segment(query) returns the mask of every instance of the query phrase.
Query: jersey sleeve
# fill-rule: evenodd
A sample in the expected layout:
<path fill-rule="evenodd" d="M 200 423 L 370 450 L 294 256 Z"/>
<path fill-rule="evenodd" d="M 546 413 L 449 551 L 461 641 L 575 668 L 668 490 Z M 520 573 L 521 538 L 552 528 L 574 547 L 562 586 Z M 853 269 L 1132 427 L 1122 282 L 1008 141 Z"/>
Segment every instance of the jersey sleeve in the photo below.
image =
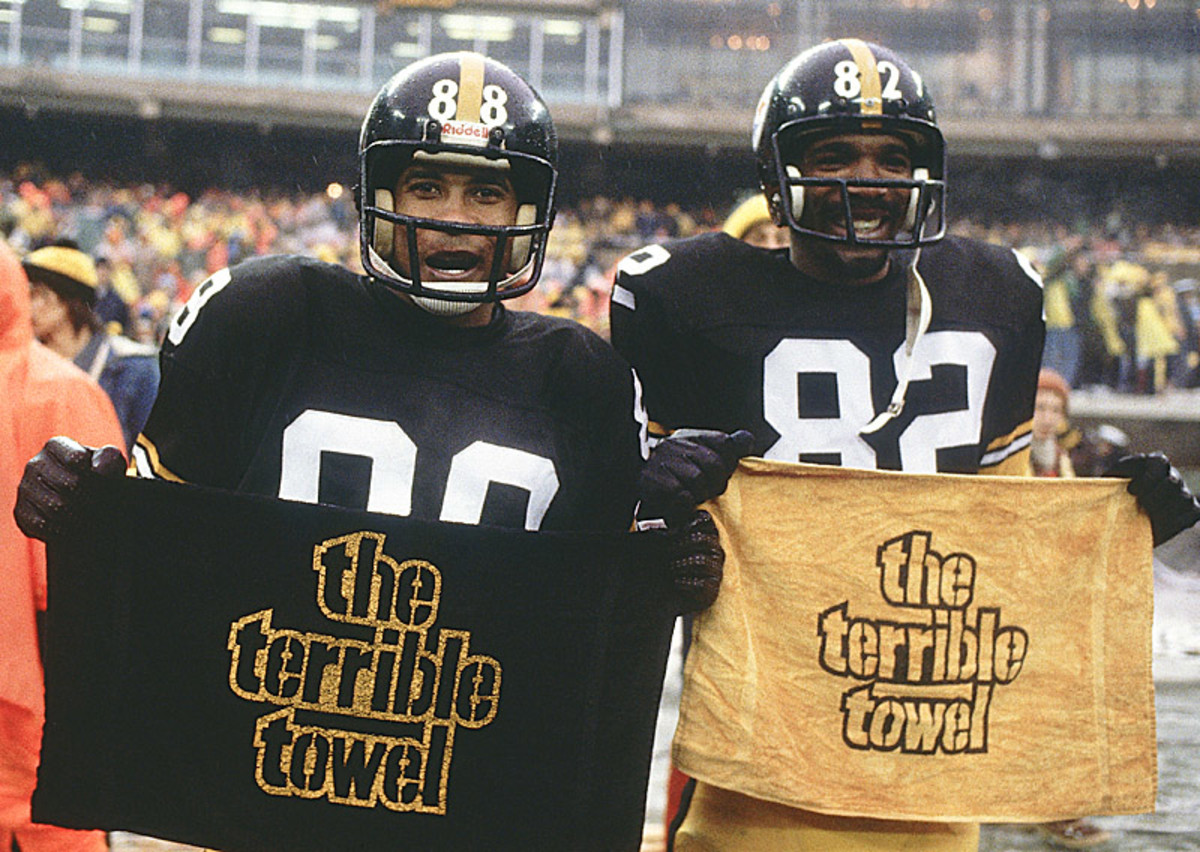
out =
<path fill-rule="evenodd" d="M 1045 335 L 1042 282 L 1040 276 L 1021 255 L 1013 250 L 1011 270 L 1007 276 L 1014 298 L 1019 306 L 1017 317 L 1019 324 L 1014 344 L 1002 360 L 992 386 L 985 414 L 984 452 L 980 460 L 979 473 L 994 475 L 1025 475 L 1027 471 L 1034 403 Z"/>
<path fill-rule="evenodd" d="M 588 455 L 581 479 L 568 485 L 576 494 L 566 503 L 585 507 L 584 516 L 568 522 L 571 528 L 615 531 L 628 529 L 634 518 L 637 477 L 649 452 L 646 416 L 641 396 L 641 386 L 632 369 L 607 342 L 581 328 L 581 340 L 575 344 L 573 356 L 564 359 L 555 381 L 560 395 L 578 398 L 582 407 L 576 422 L 586 424 L 585 433 L 578 438 L 578 449 Z M 561 519 L 556 526 L 564 529 Z"/>
<path fill-rule="evenodd" d="M 240 451 L 250 409 L 247 401 L 258 391 L 270 365 L 277 362 L 279 341 L 286 335 L 290 290 L 287 266 L 273 258 L 271 263 L 251 262 L 232 269 L 221 269 L 196 288 L 188 302 L 171 321 L 160 357 L 161 375 L 157 397 L 132 451 L 134 472 L 139 476 L 180 481 L 231 489 L 236 487 L 244 465 Z"/>
<path fill-rule="evenodd" d="M 612 474 L 611 492 L 603 501 L 614 506 L 611 518 L 605 518 L 604 529 L 629 529 L 634 521 L 638 475 L 649 454 L 648 418 L 643 405 L 641 386 L 636 374 L 628 365 L 621 363 L 618 374 L 619 392 L 614 394 L 618 405 L 609 407 L 612 422 L 605 428 L 608 436 L 605 458 L 599 460 Z"/>
<path fill-rule="evenodd" d="M 611 339 L 615 348 L 633 367 L 639 377 L 651 435 L 661 436 L 676 428 L 699 424 L 689 423 L 688 409 L 696 397 L 690 378 L 693 372 L 688 362 L 686 340 L 676 327 L 675 316 L 665 301 L 664 284 L 674 272 L 670 250 L 664 246 L 652 245 L 631 253 L 618 264 L 610 306 Z"/>

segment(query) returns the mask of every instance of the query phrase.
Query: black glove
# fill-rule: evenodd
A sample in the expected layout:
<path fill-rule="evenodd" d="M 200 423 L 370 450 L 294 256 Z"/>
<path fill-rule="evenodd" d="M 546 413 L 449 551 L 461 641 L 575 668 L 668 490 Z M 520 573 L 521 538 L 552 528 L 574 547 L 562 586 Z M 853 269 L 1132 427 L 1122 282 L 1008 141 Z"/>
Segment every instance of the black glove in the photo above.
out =
<path fill-rule="evenodd" d="M 714 521 L 708 511 L 698 510 L 681 530 L 667 532 L 667 566 L 672 581 L 674 606 L 678 615 L 697 612 L 710 607 L 717 597 L 722 577 L 725 556 Z"/>
<path fill-rule="evenodd" d="M 48 542 L 59 538 L 68 533 L 76 517 L 74 508 L 87 498 L 88 485 L 99 477 L 120 476 L 125 472 L 126 462 L 121 450 L 111 444 L 98 448 L 87 447 L 69 438 L 55 436 L 27 464 L 18 488 L 14 517 L 18 526 L 25 535 Z"/>
<path fill-rule="evenodd" d="M 661 527 L 677 530 L 690 521 L 698 505 L 723 493 L 740 459 L 752 452 L 754 439 L 750 432 L 740 430 L 732 434 L 711 430 L 680 429 L 661 441 L 653 450 L 640 475 L 638 487 L 639 504 L 637 513 L 638 529 Z"/>
<path fill-rule="evenodd" d="M 1153 542 L 1156 547 L 1200 521 L 1200 502 L 1190 491 L 1166 456 L 1160 453 L 1125 455 L 1105 472 L 1105 476 L 1129 478 L 1128 492 L 1136 497 L 1140 507 L 1149 517 L 1152 529 Z"/>

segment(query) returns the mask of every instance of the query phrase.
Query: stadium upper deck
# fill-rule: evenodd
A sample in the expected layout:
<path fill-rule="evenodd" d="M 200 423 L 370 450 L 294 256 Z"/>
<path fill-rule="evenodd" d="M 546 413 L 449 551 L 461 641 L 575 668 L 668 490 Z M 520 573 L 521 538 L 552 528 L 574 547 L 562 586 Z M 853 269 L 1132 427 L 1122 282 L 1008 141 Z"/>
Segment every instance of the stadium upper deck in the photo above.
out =
<path fill-rule="evenodd" d="M 925 71 L 952 146 L 959 152 L 1006 156 L 1200 158 L 1200 11 L 1195 0 L 772 0 L 384 0 L 380 2 L 281 2 L 277 0 L 0 0 L 0 102 L 29 109 L 107 112 L 147 118 L 182 118 L 349 129 L 357 126 L 371 94 L 395 70 L 416 57 L 445 50 L 475 49 L 505 61 L 534 82 L 551 104 L 564 137 L 574 140 L 693 147 L 743 147 L 754 103 L 766 79 L 798 49 L 826 38 L 850 35 L 887 42 Z"/>

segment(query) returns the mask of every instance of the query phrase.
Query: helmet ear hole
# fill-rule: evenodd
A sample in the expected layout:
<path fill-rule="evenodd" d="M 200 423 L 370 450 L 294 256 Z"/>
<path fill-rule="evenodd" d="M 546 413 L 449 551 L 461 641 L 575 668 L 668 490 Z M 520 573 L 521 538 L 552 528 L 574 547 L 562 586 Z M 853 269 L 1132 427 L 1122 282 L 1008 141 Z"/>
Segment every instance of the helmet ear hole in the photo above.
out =
<path fill-rule="evenodd" d="M 373 221 L 372 248 L 383 258 L 389 262 L 393 256 L 395 244 L 395 226 L 393 222 L 374 216 Z M 384 188 L 376 188 L 374 192 L 374 206 L 389 212 L 395 212 L 394 201 L 392 192 Z"/>
<path fill-rule="evenodd" d="M 528 262 L 531 250 L 532 236 L 519 236 L 513 238 L 510 259 L 511 271 L 516 271 L 520 269 Z M 520 204 L 517 210 L 514 224 L 519 226 L 532 225 L 537 221 L 537 207 L 533 204 Z"/>
<path fill-rule="evenodd" d="M 787 188 L 790 199 L 791 213 L 793 220 L 799 221 L 803 210 L 804 194 L 804 186 L 790 183 Z M 786 165 L 786 174 L 790 180 L 800 180 L 802 175 L 798 167 L 794 165 Z"/>
<path fill-rule="evenodd" d="M 909 232 L 913 231 L 916 225 L 919 202 L 921 194 L 921 187 L 914 187 L 910 192 L 908 207 L 905 216 L 902 229 Z M 913 180 L 923 182 L 929 180 L 929 173 L 927 168 L 915 168 L 913 171 Z"/>

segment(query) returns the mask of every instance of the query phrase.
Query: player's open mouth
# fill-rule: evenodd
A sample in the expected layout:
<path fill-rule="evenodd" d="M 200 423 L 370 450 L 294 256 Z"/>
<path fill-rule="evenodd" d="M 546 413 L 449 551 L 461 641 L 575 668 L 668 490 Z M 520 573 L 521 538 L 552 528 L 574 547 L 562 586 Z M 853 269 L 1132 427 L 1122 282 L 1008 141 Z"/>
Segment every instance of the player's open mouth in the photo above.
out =
<path fill-rule="evenodd" d="M 852 205 L 850 222 L 848 223 L 842 210 L 829 210 L 826 217 L 829 224 L 828 232 L 836 236 L 845 237 L 852 231 L 855 238 L 862 240 L 884 240 L 892 238 L 896 220 L 891 210 L 878 204 L 870 205 Z"/>
<path fill-rule="evenodd" d="M 438 252 L 426 258 L 426 265 L 435 278 L 446 280 L 467 280 L 473 277 L 481 265 L 482 258 L 473 252 L 454 251 L 452 252 Z"/>
<path fill-rule="evenodd" d="M 883 216 L 877 215 L 873 217 L 854 218 L 851 223 L 855 237 L 859 239 L 886 239 L 890 237 L 890 218 Z M 846 236 L 848 232 L 843 219 L 830 224 L 829 232 L 837 236 Z"/>

